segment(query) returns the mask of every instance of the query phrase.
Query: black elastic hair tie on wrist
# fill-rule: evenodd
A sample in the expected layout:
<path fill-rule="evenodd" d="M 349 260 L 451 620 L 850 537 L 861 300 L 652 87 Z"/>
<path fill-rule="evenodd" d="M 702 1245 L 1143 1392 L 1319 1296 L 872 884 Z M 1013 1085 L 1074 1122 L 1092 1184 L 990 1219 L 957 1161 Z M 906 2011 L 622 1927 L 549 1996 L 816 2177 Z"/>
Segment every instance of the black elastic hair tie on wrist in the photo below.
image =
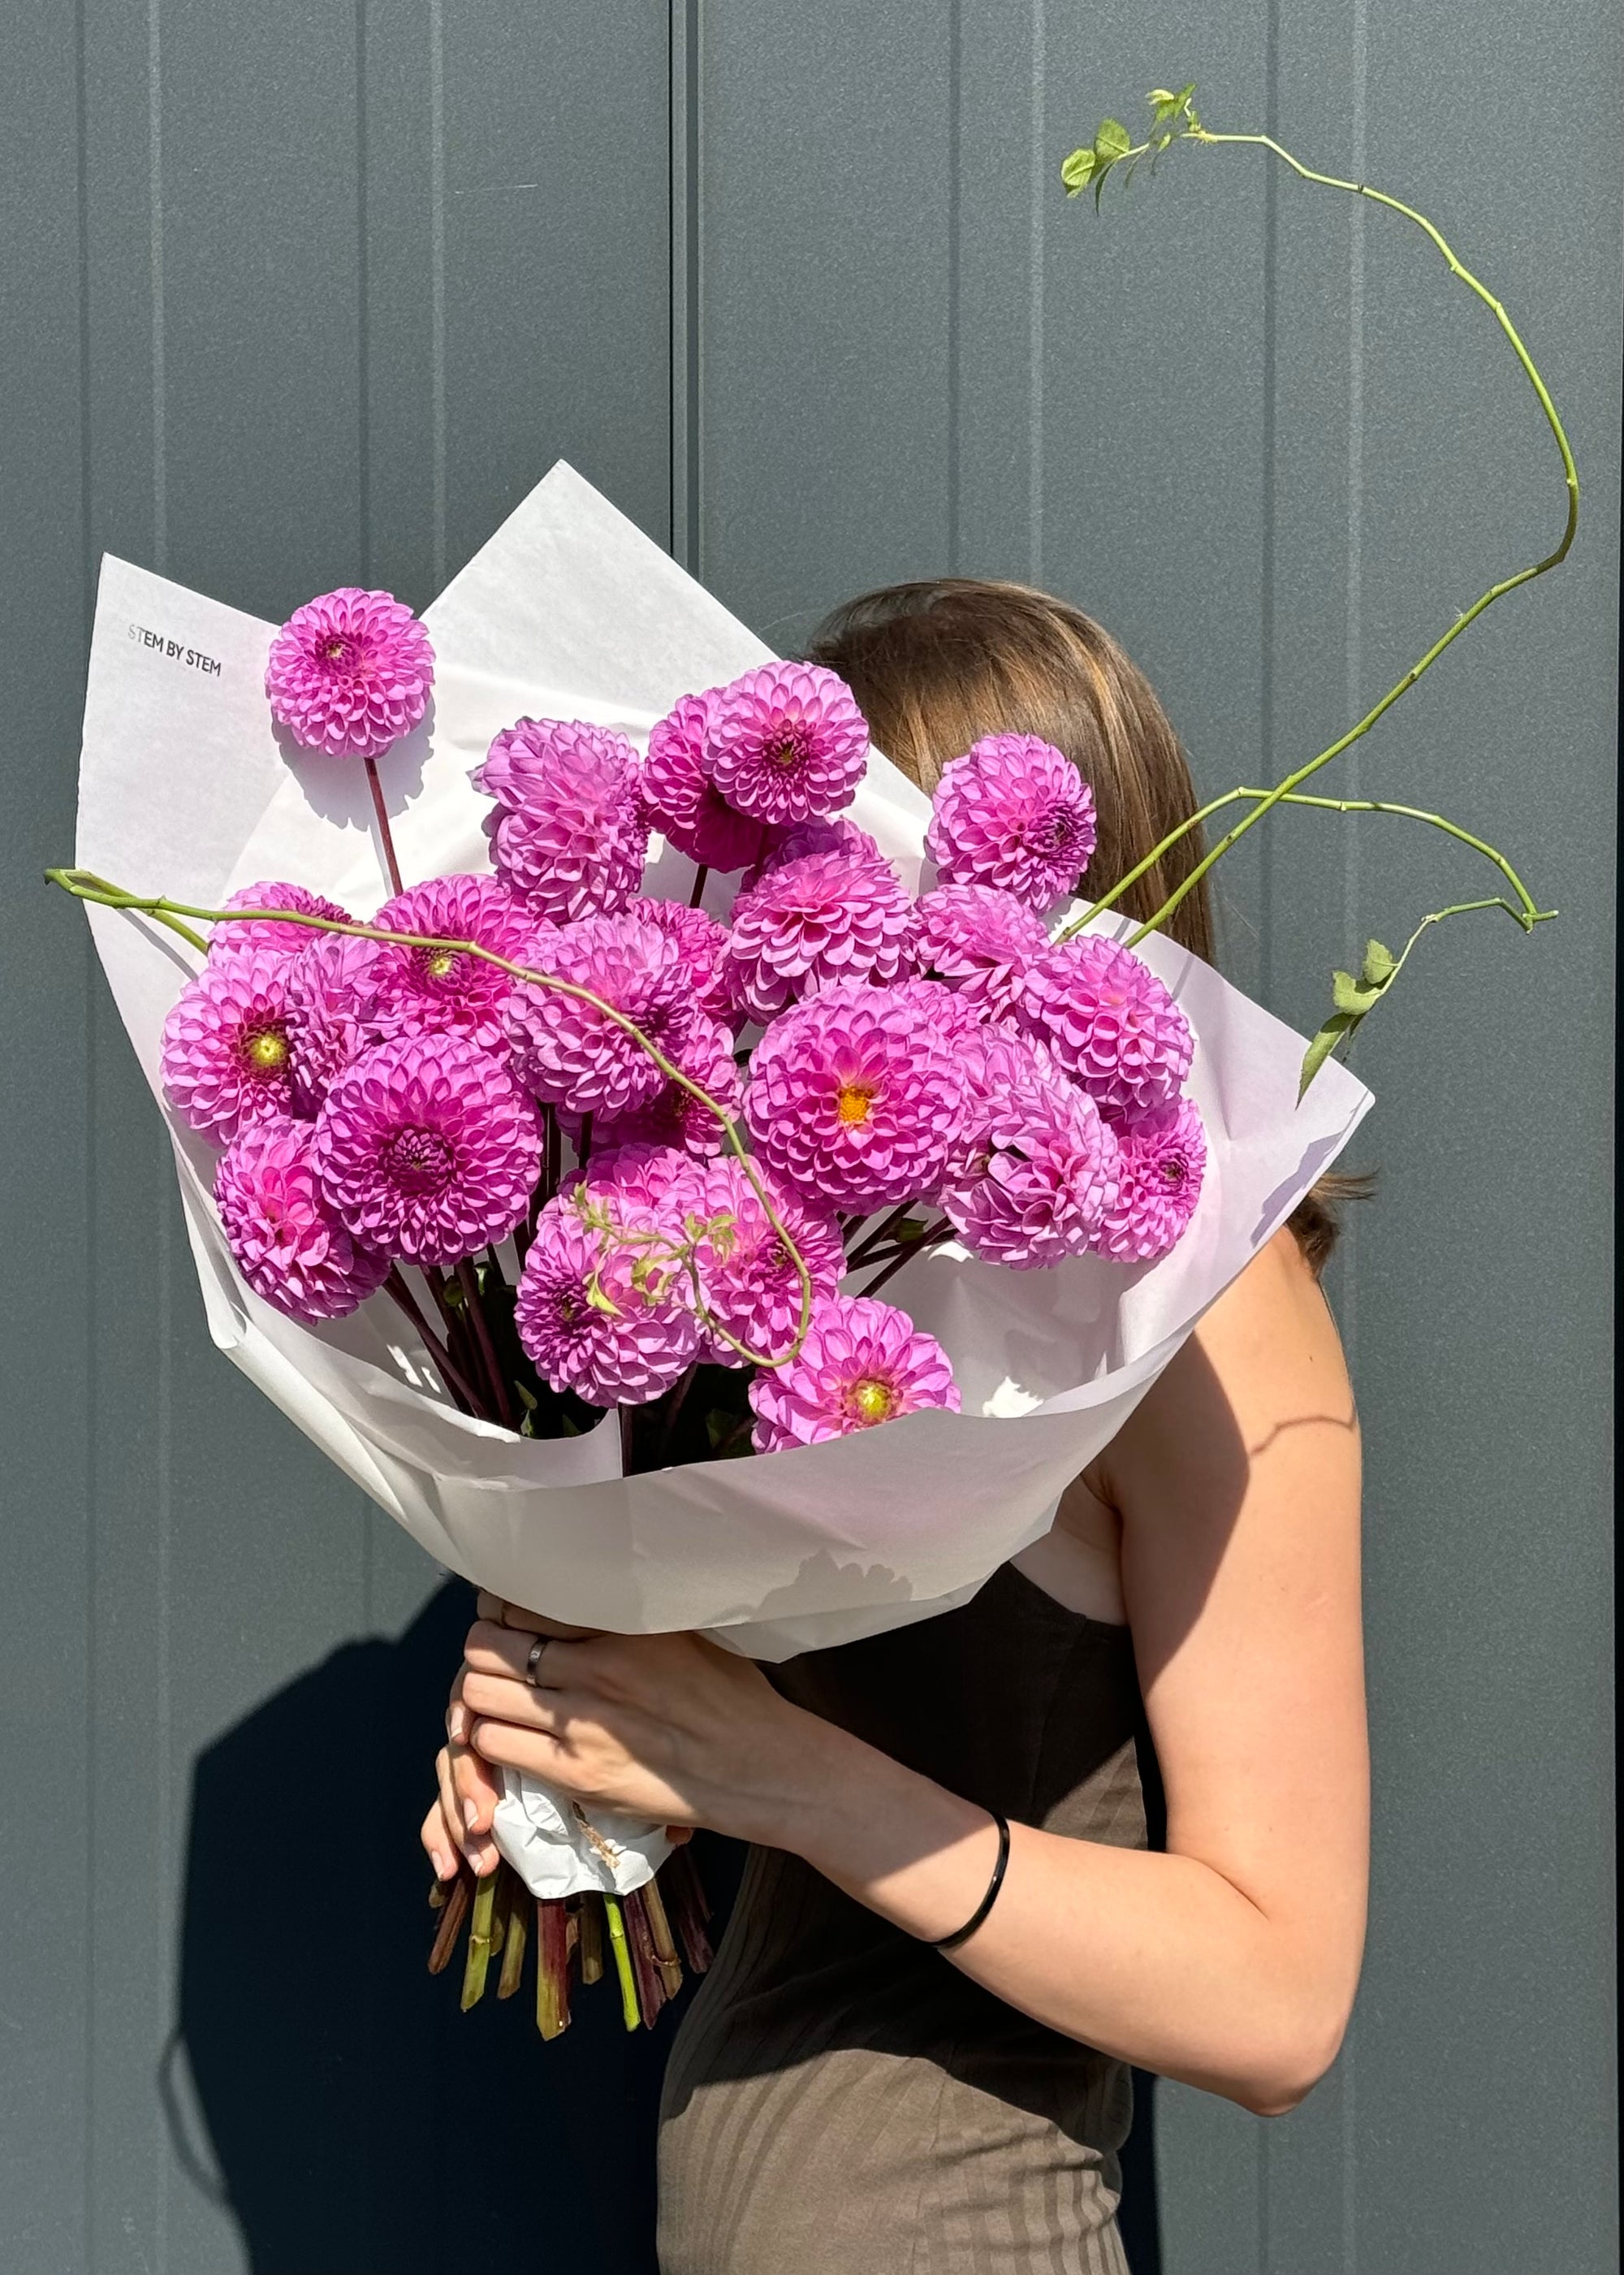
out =
<path fill-rule="evenodd" d="M 1010 1827 L 1007 1818 L 995 1808 L 988 1810 L 998 1828 L 1000 1841 L 999 1853 L 987 1888 L 978 1906 L 965 1924 L 954 1932 L 939 1939 L 921 1939 L 928 1947 L 944 1951 L 952 1950 L 964 1942 L 986 1920 L 1001 1887 L 1010 1853 Z"/>

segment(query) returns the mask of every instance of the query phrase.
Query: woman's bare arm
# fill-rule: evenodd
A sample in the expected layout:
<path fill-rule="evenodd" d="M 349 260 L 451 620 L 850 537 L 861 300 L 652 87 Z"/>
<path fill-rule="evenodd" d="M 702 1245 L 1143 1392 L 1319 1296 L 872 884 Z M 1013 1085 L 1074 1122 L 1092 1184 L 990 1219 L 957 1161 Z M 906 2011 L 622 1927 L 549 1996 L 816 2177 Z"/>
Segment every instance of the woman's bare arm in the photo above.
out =
<path fill-rule="evenodd" d="M 1005 1887 L 986 1922 L 951 1960 L 1002 1999 L 1069 2036 L 1272 2114 L 1294 2106 L 1333 2059 L 1351 2005 L 1363 1935 L 1368 1804 L 1360 1630 L 1357 1434 L 1348 1382 L 1330 1314 L 1288 1235 L 1279 1236 L 1213 1310 L 1091 1476 L 1122 1519 L 1125 1599 L 1169 1806 L 1167 1855 L 1127 1850 L 1016 1826 Z M 963 1924 L 986 1887 L 998 1841 L 986 1812 L 773 1693 L 758 1670 L 691 1637 L 604 1638 L 548 1646 L 540 1691 L 516 1681 L 529 1639 L 487 1621 L 471 1636 L 458 1713 L 480 1757 L 532 1770 L 586 1797 L 789 1848 L 907 1932 L 935 1939 Z M 424 1835 L 442 1848 L 448 1830 L 437 1806 Z M 477 1774 L 452 1790 L 459 1803 L 482 1788 Z"/>

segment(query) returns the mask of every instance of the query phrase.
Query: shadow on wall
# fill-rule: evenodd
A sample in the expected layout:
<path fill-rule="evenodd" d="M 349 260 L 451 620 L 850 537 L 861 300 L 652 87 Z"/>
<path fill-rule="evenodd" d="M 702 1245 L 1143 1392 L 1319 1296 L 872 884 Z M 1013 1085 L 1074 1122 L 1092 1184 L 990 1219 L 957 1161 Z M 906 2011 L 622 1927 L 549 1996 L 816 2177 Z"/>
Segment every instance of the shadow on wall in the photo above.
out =
<path fill-rule="evenodd" d="M 459 2013 L 456 1969 L 429 1978 L 427 1871 L 416 1842 L 449 1681 L 472 1610 L 472 1592 L 459 1583 L 440 1591 L 399 1640 L 349 1644 L 260 1707 L 199 1759 L 193 1782 L 183 1926 L 179 2029 L 220 2178 L 200 2169 L 167 2069 L 162 2082 L 178 2159 L 208 2193 L 224 2197 L 240 2225 L 252 2275 L 429 2275 L 487 2264 L 593 2265 L 600 2275 L 654 2275 L 654 2138 L 661 2071 L 676 2020 L 629 2037 L 608 1985 L 578 1996 L 572 2029 L 551 2046 L 537 2037 L 528 1993 Z M 1148 2081 L 1136 2076 L 1137 2121 L 1124 2153 L 1122 2227 L 1135 2275 L 1159 2275 Z M 731 1897 L 740 1852 L 702 1835 L 700 1863 L 714 1897 Z"/>

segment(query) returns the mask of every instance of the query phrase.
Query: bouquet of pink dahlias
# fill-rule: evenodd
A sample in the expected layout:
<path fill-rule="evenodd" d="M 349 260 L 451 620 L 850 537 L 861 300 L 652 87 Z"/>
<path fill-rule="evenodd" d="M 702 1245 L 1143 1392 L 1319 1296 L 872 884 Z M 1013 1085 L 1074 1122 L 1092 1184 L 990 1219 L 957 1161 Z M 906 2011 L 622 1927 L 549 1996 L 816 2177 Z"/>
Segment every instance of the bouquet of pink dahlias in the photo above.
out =
<path fill-rule="evenodd" d="M 1186 953 L 1153 936 L 1135 948 L 1075 899 L 1095 843 L 1091 791 L 1060 752 L 1028 737 L 990 737 L 952 762 L 930 805 L 873 751 L 851 692 L 827 669 L 778 661 L 567 469 L 556 469 L 419 622 L 387 594 L 345 591 L 308 603 L 279 632 L 114 561 L 105 566 L 92 657 L 76 873 L 116 999 L 170 1123 L 211 1333 L 237 1363 L 438 1560 L 499 1595 L 579 1626 L 639 1631 L 688 1628 L 769 1659 L 944 1611 L 1048 1528 L 1063 1487 L 1107 1444 L 1196 1322 L 1341 1147 L 1369 1100 L 1337 1066 L 1297 1101 L 1303 1043 Z M 465 1999 L 498 1948 L 509 1992 L 534 1939 L 543 2029 L 567 2022 L 570 1976 L 617 1969 L 629 2022 L 649 2021 L 706 1947 L 701 1893 L 659 1828 L 585 1812 L 510 1772 L 495 1827 L 504 1872 L 446 1901 L 434 1954 L 444 1965 L 472 1905 Z M 222 668 L 132 690 L 130 620 L 158 625 Z"/>

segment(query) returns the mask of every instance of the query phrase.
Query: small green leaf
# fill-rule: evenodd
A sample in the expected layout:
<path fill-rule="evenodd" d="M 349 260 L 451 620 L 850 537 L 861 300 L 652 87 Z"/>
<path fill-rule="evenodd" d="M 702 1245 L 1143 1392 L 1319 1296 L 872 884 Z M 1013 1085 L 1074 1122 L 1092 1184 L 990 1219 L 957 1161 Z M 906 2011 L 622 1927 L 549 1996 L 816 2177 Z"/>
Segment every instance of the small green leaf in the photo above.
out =
<path fill-rule="evenodd" d="M 1349 973 L 1338 970 L 1333 974 L 1333 1000 L 1337 1011 L 1356 1018 L 1363 1017 L 1379 999 L 1381 992 L 1379 987 L 1363 986 Z"/>
<path fill-rule="evenodd" d="M 1392 978 L 1396 967 L 1396 960 L 1392 952 L 1381 942 L 1373 939 L 1368 941 L 1360 974 L 1361 984 L 1367 987 L 1381 988 Z"/>
<path fill-rule="evenodd" d="M 1359 1015 L 1340 1012 L 1332 1017 L 1317 1032 L 1311 1041 L 1301 1068 L 1298 1098 L 1299 1103 L 1319 1069 L 1343 1036 L 1351 1033 L 1359 1023 Z"/>
<path fill-rule="evenodd" d="M 1073 151 L 1062 162 L 1061 172 L 1062 183 L 1069 194 L 1076 196 L 1087 187 L 1095 168 L 1095 152 L 1091 147 L 1084 147 Z"/>
<path fill-rule="evenodd" d="M 588 1284 L 586 1290 L 586 1300 L 591 1306 L 612 1317 L 621 1317 L 619 1310 L 594 1278 Z"/>
<path fill-rule="evenodd" d="M 540 1402 L 523 1383 L 516 1380 L 512 1387 L 528 1415 L 537 1410 Z"/>
<path fill-rule="evenodd" d="M 1112 118 L 1106 118 L 1097 132 L 1094 147 L 1096 164 L 1106 168 L 1126 155 L 1132 147 L 1132 140 L 1126 128 L 1119 122 Z"/>

